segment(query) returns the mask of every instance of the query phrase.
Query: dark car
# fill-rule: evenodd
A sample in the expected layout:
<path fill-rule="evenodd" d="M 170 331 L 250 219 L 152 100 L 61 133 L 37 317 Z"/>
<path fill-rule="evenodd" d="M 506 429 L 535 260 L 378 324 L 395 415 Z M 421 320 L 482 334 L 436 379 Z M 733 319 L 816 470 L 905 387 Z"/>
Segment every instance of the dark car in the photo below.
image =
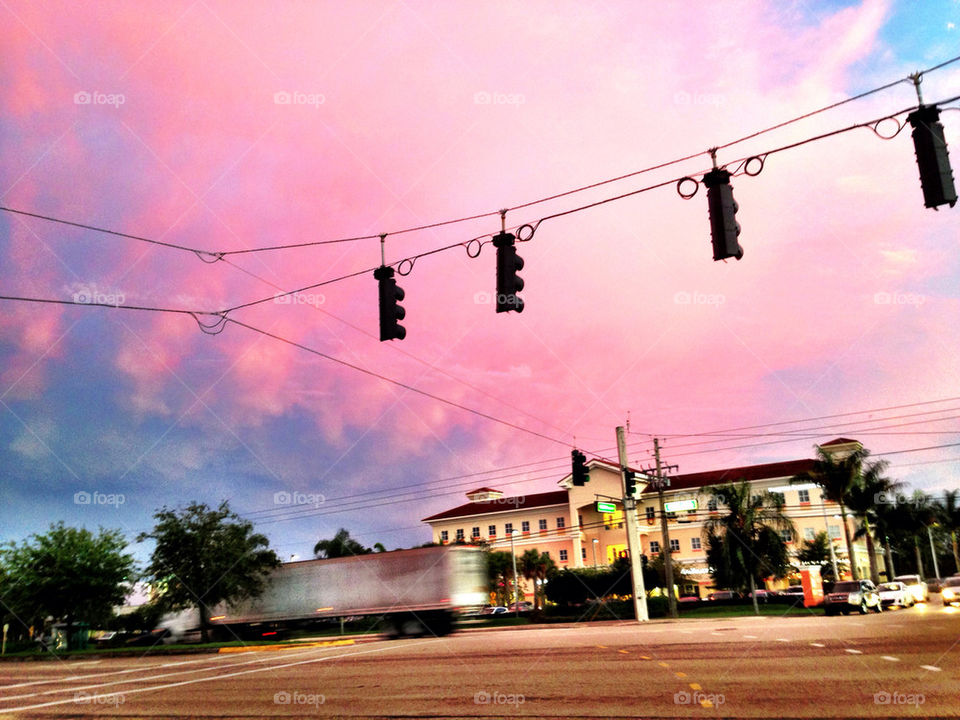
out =
<path fill-rule="evenodd" d="M 739 599 L 739 595 L 733 591 L 717 591 L 709 594 L 707 599 L 710 601 L 729 601 Z"/>
<path fill-rule="evenodd" d="M 832 615 L 840 613 L 848 614 L 855 609 L 864 615 L 871 608 L 878 612 L 882 612 L 882 604 L 880 594 L 870 579 L 857 581 L 843 581 L 835 583 L 829 593 L 824 596 L 823 605 L 826 615 Z"/>

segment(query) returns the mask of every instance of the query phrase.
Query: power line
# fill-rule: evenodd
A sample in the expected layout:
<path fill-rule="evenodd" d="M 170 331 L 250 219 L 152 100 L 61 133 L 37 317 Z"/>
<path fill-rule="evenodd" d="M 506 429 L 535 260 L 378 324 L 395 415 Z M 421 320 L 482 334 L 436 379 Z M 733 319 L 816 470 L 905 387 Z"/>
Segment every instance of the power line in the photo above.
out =
<path fill-rule="evenodd" d="M 88 230 L 194 253 L 209 263 L 232 255 L 281 250 L 376 239 L 385 236 L 392 236 L 416 232 L 496 216 L 504 212 L 499 210 L 480 213 L 401 229 L 388 232 L 297 243 L 283 244 L 238 250 L 226 250 L 212 251 L 161 241 L 78 222 L 4 206 L 0 206 L 0 210 Z M 849 103 L 886 90 L 912 78 L 908 76 L 781 122 L 719 145 L 711 150 L 725 149 Z M 565 197 L 684 162 L 709 153 L 709 149 L 614 177 L 509 207 L 505 211 L 515 211 Z M 960 60 L 959 55 L 916 73 L 920 76 L 933 72 Z"/>

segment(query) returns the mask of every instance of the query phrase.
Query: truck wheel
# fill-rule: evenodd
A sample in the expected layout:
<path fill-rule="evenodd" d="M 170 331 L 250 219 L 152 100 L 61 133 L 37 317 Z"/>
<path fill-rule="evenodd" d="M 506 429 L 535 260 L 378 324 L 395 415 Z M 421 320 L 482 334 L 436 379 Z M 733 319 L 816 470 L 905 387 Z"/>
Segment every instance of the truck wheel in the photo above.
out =
<path fill-rule="evenodd" d="M 859 612 L 862 616 L 866 614 L 868 609 L 866 603 L 866 599 L 862 600 L 861 601 L 859 608 Z"/>

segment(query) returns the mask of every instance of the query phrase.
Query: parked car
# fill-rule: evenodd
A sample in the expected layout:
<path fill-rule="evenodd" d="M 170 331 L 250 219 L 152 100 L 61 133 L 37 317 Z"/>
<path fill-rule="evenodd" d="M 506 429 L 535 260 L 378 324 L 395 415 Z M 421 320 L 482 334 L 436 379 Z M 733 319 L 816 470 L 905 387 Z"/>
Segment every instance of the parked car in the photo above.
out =
<path fill-rule="evenodd" d="M 804 590 L 802 585 L 792 585 L 780 591 L 780 595 L 787 596 L 804 596 Z"/>
<path fill-rule="evenodd" d="M 707 599 L 710 601 L 728 601 L 738 599 L 739 595 L 733 591 L 716 591 L 709 594 Z"/>
<path fill-rule="evenodd" d="M 916 601 L 912 592 L 903 582 L 894 581 L 880 584 L 877 588 L 879 592 L 882 604 L 885 606 L 912 607 Z"/>
<path fill-rule="evenodd" d="M 893 581 L 898 582 L 902 582 L 910 591 L 913 595 L 915 602 L 927 602 L 929 598 L 929 590 L 925 582 L 923 582 L 919 575 L 902 575 L 894 577 Z"/>
<path fill-rule="evenodd" d="M 769 598 L 773 596 L 774 593 L 765 589 L 756 589 L 754 592 L 747 595 L 747 599 L 753 600 L 754 594 L 759 602 L 767 602 Z"/>
<path fill-rule="evenodd" d="M 941 596 L 944 606 L 953 605 L 960 605 L 960 576 L 952 576 L 944 580 L 941 592 Z"/>
<path fill-rule="evenodd" d="M 839 613 L 849 614 L 853 610 L 858 610 L 861 614 L 865 614 L 871 608 L 878 612 L 882 612 L 882 603 L 877 589 L 870 580 L 862 580 L 858 581 L 844 581 L 835 583 L 831 591 L 824 597 L 823 606 L 827 615 L 833 615 Z"/>
<path fill-rule="evenodd" d="M 678 603 L 691 603 L 698 602 L 702 599 L 698 596 L 682 596 L 678 598 Z"/>
<path fill-rule="evenodd" d="M 489 606 L 483 608 L 480 613 L 481 616 L 494 615 L 504 614 L 508 612 L 507 608 L 503 606 Z"/>
<path fill-rule="evenodd" d="M 518 611 L 522 613 L 523 612 L 528 612 L 534 610 L 534 603 L 527 601 L 522 601 L 519 603 L 513 603 L 507 607 L 508 612 L 513 613 Z"/>

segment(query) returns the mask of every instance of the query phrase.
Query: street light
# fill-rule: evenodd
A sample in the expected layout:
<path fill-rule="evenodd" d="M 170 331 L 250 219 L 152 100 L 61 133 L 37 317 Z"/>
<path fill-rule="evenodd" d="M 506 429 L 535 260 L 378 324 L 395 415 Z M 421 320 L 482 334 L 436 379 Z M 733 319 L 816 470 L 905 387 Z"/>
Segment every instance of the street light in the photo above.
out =
<path fill-rule="evenodd" d="M 511 546 L 511 552 L 513 573 L 514 585 L 514 591 L 513 595 L 515 611 L 515 615 L 519 617 L 519 607 L 518 594 L 519 596 L 518 583 L 516 561 L 516 557 L 514 549 L 514 537 L 517 532 L 516 530 L 511 530 L 510 534 Z"/>
<path fill-rule="evenodd" d="M 593 538 L 592 542 L 593 544 L 593 550 L 594 568 L 597 569 L 597 547 L 599 543 L 598 538 Z"/>

